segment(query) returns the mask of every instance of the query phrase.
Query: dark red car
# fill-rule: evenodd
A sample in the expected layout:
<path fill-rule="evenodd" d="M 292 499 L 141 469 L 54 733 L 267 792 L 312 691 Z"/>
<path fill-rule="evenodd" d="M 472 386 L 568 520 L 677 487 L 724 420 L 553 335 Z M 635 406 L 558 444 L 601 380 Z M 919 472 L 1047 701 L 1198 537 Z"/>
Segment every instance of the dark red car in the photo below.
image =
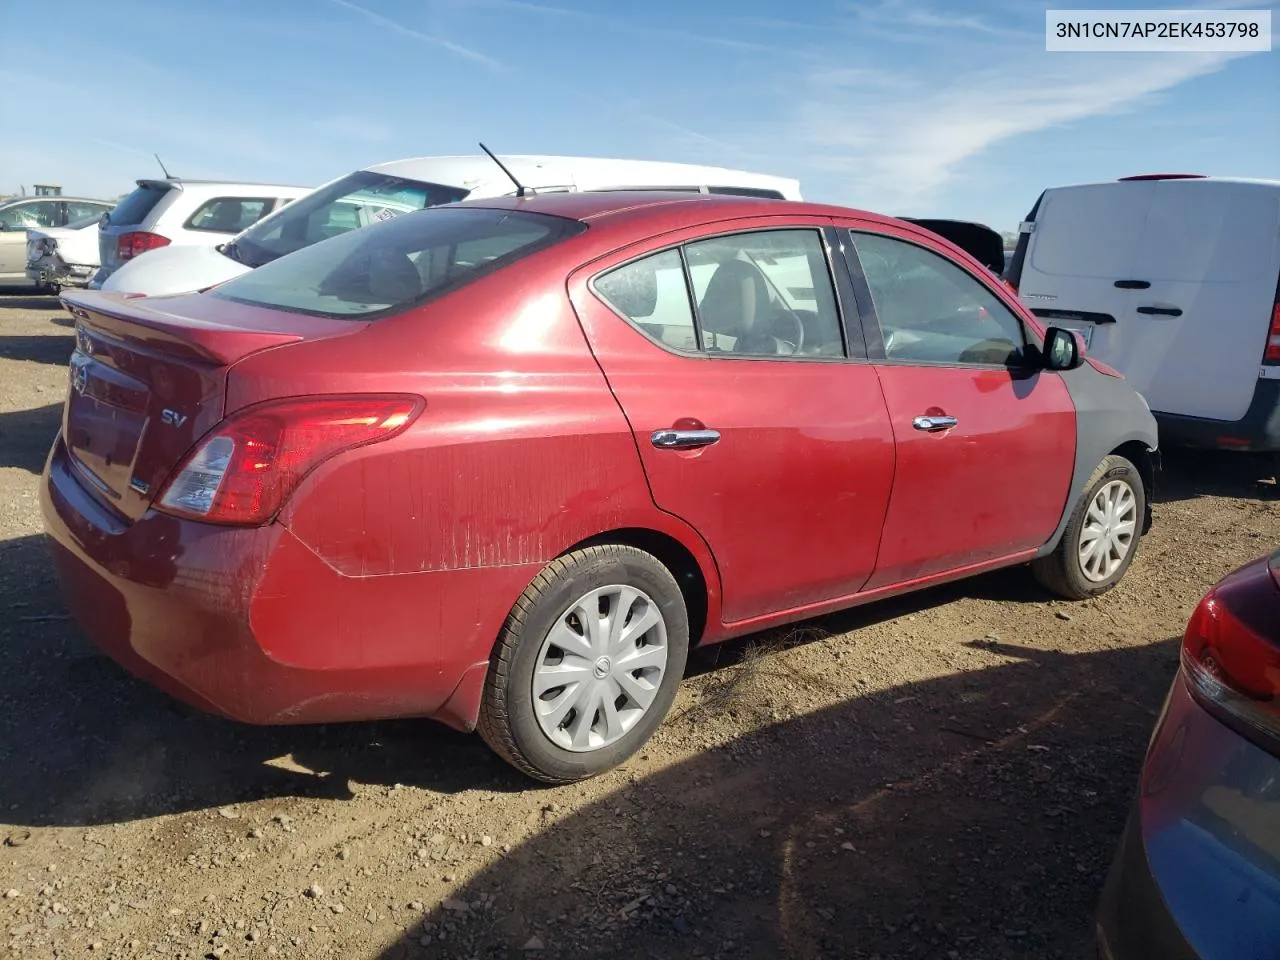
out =
<path fill-rule="evenodd" d="M 127 668 L 191 703 L 247 722 L 286 723 L 425 715 L 481 734 L 523 772 L 554 783 L 590 776 L 621 762 L 648 738 L 671 704 L 691 647 L 1002 566 L 1031 562 L 1044 583 L 1068 598 L 1100 595 L 1122 576 L 1148 523 L 1157 429 L 1145 404 L 1112 369 L 1085 359 L 1075 334 L 1041 327 L 981 264 L 935 234 L 902 221 L 835 207 L 767 200 L 641 192 L 535 196 L 458 204 L 412 213 L 314 245 L 201 294 L 139 300 L 86 291 L 63 295 L 78 327 L 63 425 L 44 470 L 43 507 L 66 600 L 89 637 Z"/>

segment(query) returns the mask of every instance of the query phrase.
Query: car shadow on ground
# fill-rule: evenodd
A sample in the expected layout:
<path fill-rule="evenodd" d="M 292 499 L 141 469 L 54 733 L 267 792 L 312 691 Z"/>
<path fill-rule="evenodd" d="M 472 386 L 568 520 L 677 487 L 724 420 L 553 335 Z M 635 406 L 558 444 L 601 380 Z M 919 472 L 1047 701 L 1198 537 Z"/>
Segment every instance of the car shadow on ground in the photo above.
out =
<path fill-rule="evenodd" d="M 10 336 L 0 335 L 0 358 L 19 361 L 27 361 L 65 367 L 69 362 L 75 346 L 74 335 L 60 335 L 44 336 Z"/>
<path fill-rule="evenodd" d="M 1280 487 L 1277 483 L 1277 471 L 1280 466 L 1280 457 L 1273 454 L 1255 454 L 1238 452 L 1171 448 L 1162 452 L 1162 469 L 1157 479 L 1154 503 L 1168 503 L 1208 496 L 1261 500 L 1267 501 L 1280 499 Z"/>
<path fill-rule="evenodd" d="M 0 287 L 0 308 L 9 308 L 21 310 L 61 310 L 60 302 L 57 296 L 36 294 L 29 288 L 10 288 Z"/>
<path fill-rule="evenodd" d="M 37 473 L 42 471 L 46 457 L 60 429 L 63 406 L 59 403 L 27 410 L 0 412 L 0 468 L 15 467 Z"/>
<path fill-rule="evenodd" d="M 584 958 L 947 957 L 1034 960 L 1087 956 L 1093 906 L 1130 802 L 1150 729 L 1176 667 L 1176 641 L 1070 656 L 1009 644 L 987 645 L 1008 658 L 1004 665 L 858 696 L 816 713 L 771 725 L 648 775 L 642 758 L 614 779 L 620 788 L 594 804 L 565 814 L 549 803 L 536 834 L 472 872 L 463 886 L 417 920 L 381 958 L 518 957 L 533 938 L 550 956 Z M 668 723 L 671 737 L 699 721 L 696 712 Z M 704 718 L 724 708 L 710 688 Z"/>
<path fill-rule="evenodd" d="M 287 727 L 253 727 L 204 714 L 135 679 L 89 645 L 69 616 L 57 588 L 43 536 L 30 536 L 0 543 L 0 635 L 9 669 L 0 675 L 0 697 L 10 708 L 0 714 L 0 808 L 6 821 L 31 826 L 89 825 L 119 822 L 276 796 L 351 798 L 350 783 L 423 786 L 446 793 L 469 789 L 520 792 L 531 785 L 490 754 L 480 739 L 422 720 Z M 690 675 L 735 665 L 763 649 L 775 651 L 969 596 L 1036 600 L 1041 594 L 1024 571 L 1006 571 L 836 614 L 709 648 L 691 661 Z"/>

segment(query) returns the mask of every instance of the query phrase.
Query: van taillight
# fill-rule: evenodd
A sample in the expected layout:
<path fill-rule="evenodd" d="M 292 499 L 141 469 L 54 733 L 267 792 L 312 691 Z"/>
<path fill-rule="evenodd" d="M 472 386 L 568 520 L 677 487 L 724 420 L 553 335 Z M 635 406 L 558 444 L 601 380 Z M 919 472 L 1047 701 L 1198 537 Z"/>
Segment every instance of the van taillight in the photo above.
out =
<path fill-rule="evenodd" d="M 1263 359 L 1265 363 L 1280 363 L 1280 300 L 1273 307 L 1268 337 Z"/>
<path fill-rule="evenodd" d="M 128 260 L 144 252 L 170 244 L 170 239 L 161 235 L 144 231 L 136 231 L 124 234 L 118 237 L 116 254 L 117 260 L 122 261 Z"/>
<path fill-rule="evenodd" d="M 1203 598 L 1190 620 L 1183 638 L 1181 660 L 1188 687 L 1197 700 L 1248 738 L 1272 749 L 1280 745 L 1280 647 L 1270 638 L 1261 636 L 1232 612 L 1223 596 L 1214 588 Z M 1264 587 L 1274 591 L 1274 565 Z"/>
<path fill-rule="evenodd" d="M 415 396 L 385 396 L 317 397 L 270 402 L 241 410 L 208 433 L 185 458 L 158 495 L 157 506 L 164 512 L 214 523 L 258 526 L 272 518 L 304 477 L 323 461 L 343 451 L 392 438 L 405 430 L 423 409 L 423 401 Z"/>

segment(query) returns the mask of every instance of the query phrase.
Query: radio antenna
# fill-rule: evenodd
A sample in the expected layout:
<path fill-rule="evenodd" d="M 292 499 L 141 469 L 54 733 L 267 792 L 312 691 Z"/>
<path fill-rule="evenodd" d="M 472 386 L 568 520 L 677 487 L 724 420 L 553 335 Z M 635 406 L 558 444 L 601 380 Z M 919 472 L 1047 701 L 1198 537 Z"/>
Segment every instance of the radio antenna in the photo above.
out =
<path fill-rule="evenodd" d="M 522 185 L 507 167 L 499 160 L 497 156 L 482 143 L 478 144 L 484 152 L 488 155 L 517 188 L 516 196 L 521 197 L 532 194 L 534 191 Z"/>
<path fill-rule="evenodd" d="M 159 164 L 166 179 L 174 179 L 165 166 L 159 157 L 157 153 L 153 153 L 153 155 Z"/>

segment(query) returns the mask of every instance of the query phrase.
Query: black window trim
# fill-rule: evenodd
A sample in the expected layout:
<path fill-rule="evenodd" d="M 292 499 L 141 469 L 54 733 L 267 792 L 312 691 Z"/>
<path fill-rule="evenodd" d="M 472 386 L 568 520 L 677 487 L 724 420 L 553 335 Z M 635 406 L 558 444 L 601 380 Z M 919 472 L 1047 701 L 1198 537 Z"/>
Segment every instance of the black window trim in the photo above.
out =
<path fill-rule="evenodd" d="M 264 204 L 263 213 L 248 226 L 252 226 L 271 213 L 278 198 L 272 197 L 226 195 L 213 197 L 200 204 L 189 216 L 182 225 L 184 229 L 202 233 L 233 234 L 241 231 L 234 231 L 214 230 L 207 227 L 194 226 L 193 222 L 199 213 L 214 204 L 224 201 L 238 201 L 242 203 L 249 203 L 260 202 Z"/>
<path fill-rule="evenodd" d="M 717 233 L 691 237 L 640 253 L 594 272 L 586 283 L 587 288 L 606 308 L 648 341 L 666 352 L 687 359 L 779 362 L 866 363 L 868 359 L 859 308 L 855 301 L 851 313 L 845 298 L 852 292 L 842 286 L 835 259 L 843 253 L 831 244 L 836 231 L 830 224 L 803 223 L 759 227 L 740 227 Z M 818 233 L 831 284 L 845 356 L 759 355 L 708 352 L 704 347 L 699 308 L 693 293 L 692 279 L 684 247 L 704 241 L 770 232 L 794 232 L 798 229 Z M 672 250 L 676 251 L 680 259 L 686 295 L 694 325 L 697 348 L 693 350 L 680 349 L 654 338 L 635 321 L 618 310 L 596 287 L 597 279 L 637 262 Z M 851 334 L 849 320 L 851 315 L 858 324 L 859 335 L 856 341 Z"/>
<path fill-rule="evenodd" d="M 876 229 L 874 224 L 855 226 L 845 224 L 837 228 L 851 240 L 846 248 L 842 247 L 847 268 L 858 296 L 859 309 L 862 314 L 862 327 L 867 340 L 868 353 L 874 363 L 895 366 L 916 366 L 932 368 L 942 368 L 1020 371 L 1041 369 L 1036 359 L 1044 346 L 1034 327 L 1029 326 L 987 279 L 979 276 L 965 266 L 914 238 L 906 237 Z M 950 263 L 976 282 L 1012 314 L 1023 334 L 1024 348 L 1020 363 L 1014 364 L 969 363 L 957 361 L 933 361 L 888 358 L 885 353 L 883 335 L 871 290 L 866 280 L 857 250 L 855 236 L 863 234 L 886 238 L 915 246 Z"/>

